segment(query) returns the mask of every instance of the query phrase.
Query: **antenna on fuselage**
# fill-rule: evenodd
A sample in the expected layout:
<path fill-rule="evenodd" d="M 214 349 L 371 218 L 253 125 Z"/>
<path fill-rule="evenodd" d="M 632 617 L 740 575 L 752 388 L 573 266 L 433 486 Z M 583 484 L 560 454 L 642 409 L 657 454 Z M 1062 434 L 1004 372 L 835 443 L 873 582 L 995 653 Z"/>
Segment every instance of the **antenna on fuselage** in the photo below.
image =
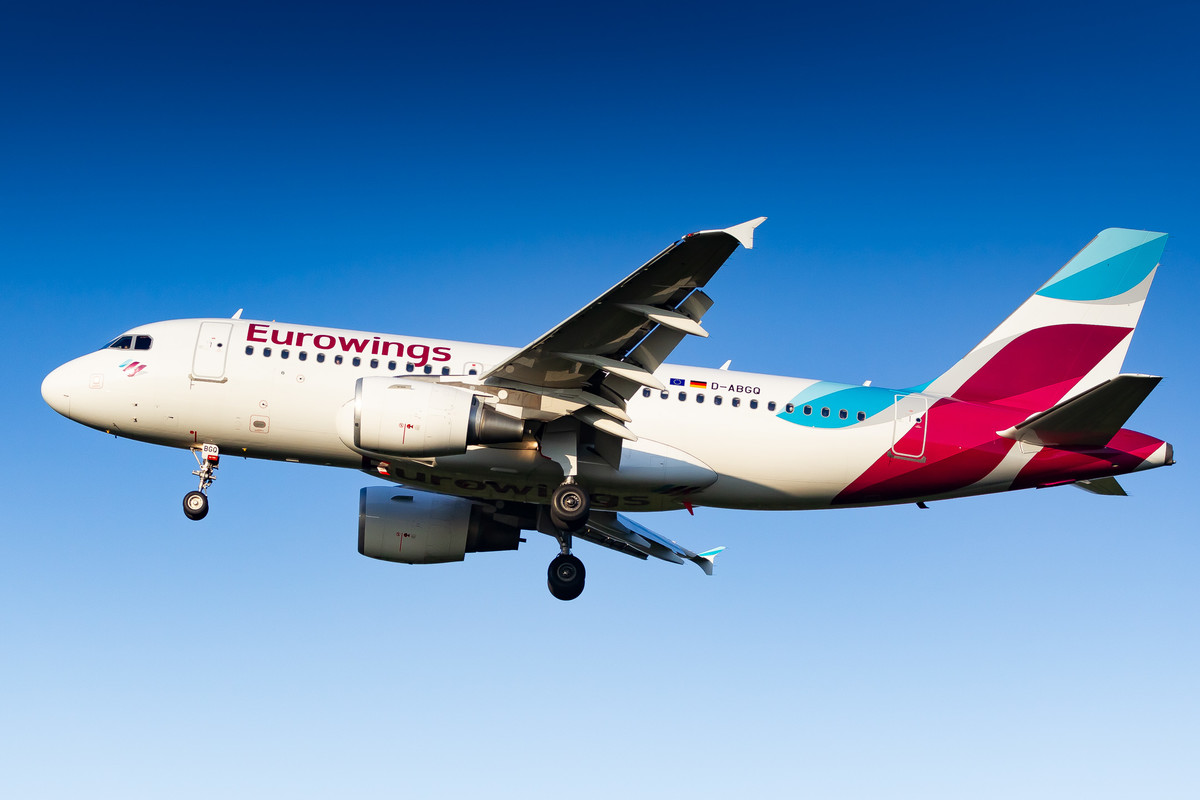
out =
<path fill-rule="evenodd" d="M 231 319 L 236 319 L 234 320 L 240 319 L 244 309 L 240 308 L 232 315 Z"/>

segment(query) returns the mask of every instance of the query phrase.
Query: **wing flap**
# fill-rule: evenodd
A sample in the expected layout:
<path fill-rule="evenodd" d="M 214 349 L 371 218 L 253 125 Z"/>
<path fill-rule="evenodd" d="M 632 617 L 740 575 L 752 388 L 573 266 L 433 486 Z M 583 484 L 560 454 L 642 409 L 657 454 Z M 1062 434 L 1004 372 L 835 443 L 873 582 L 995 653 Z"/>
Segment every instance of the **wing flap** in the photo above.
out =
<path fill-rule="evenodd" d="M 715 557 L 726 548 L 720 547 L 697 554 L 673 541 L 654 532 L 625 516 L 611 512 L 593 511 L 589 517 L 586 528 L 574 535 L 589 541 L 644 559 L 651 556 L 664 561 L 680 564 L 690 561 L 697 564 L 708 575 L 712 574 Z"/>

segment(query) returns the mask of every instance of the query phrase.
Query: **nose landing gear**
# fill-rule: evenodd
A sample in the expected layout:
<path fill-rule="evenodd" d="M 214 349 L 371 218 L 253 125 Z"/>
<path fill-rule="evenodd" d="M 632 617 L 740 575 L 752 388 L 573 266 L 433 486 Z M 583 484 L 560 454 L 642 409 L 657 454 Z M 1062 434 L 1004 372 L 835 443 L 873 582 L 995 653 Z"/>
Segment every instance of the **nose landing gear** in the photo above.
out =
<path fill-rule="evenodd" d="M 204 444 L 201 448 L 192 450 L 199 467 L 192 474 L 199 477 L 199 490 L 190 492 L 183 498 L 183 509 L 186 516 L 193 520 L 201 520 L 208 514 L 209 506 L 206 491 L 215 479 L 215 473 L 219 464 L 219 447 L 214 444 Z"/>

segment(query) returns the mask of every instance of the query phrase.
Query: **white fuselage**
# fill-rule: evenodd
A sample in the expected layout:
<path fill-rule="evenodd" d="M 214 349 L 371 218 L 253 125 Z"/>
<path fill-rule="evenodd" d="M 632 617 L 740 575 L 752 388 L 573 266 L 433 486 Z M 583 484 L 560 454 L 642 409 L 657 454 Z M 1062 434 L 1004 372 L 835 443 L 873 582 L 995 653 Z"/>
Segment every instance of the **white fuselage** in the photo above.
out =
<path fill-rule="evenodd" d="M 55 407 L 75 421 L 124 437 L 184 448 L 215 442 L 224 454 L 353 468 L 363 468 L 363 458 L 339 438 L 335 422 L 338 411 L 352 399 L 357 378 L 374 375 L 449 376 L 451 381 L 486 370 L 513 353 L 515 348 L 235 319 L 161 321 L 132 329 L 129 334 L 152 337 L 147 350 L 102 349 L 66 363 L 47 378 L 47 395 L 65 398 Z M 685 499 L 700 505 L 763 508 L 824 506 L 853 476 L 855 468 L 892 445 L 894 419 L 829 431 L 797 425 L 778 417 L 786 404 L 816 381 L 664 364 L 656 373 L 668 390 L 639 392 L 628 404 L 629 428 L 640 440 L 625 444 L 620 471 L 585 459 L 580 472 L 594 488 L 598 507 L 645 510 L 679 507 Z M 560 470 L 532 448 L 479 447 L 463 455 L 435 458 L 436 464 L 394 462 L 399 482 L 446 493 L 513 499 L 544 499 L 562 479 Z M 228 332 L 216 345 L 202 327 Z"/>
<path fill-rule="evenodd" d="M 223 454 L 361 469 L 415 488 L 479 498 L 545 502 L 562 478 L 563 470 L 532 443 L 471 448 L 464 454 L 417 460 L 390 458 L 382 466 L 349 447 L 338 431 L 338 415 L 353 398 L 359 377 L 398 375 L 470 384 L 513 353 L 514 348 L 236 319 L 159 321 L 130 330 L 131 349 L 105 348 L 66 363 L 46 377 L 42 393 L 54 408 L 77 422 L 124 437 L 186 449 L 216 443 Z M 1014 447 L 968 482 L 901 487 L 888 494 L 834 500 L 868 469 L 885 470 L 894 462 L 898 475 L 925 462 L 926 448 L 934 446 L 939 422 L 927 413 L 940 400 L 911 390 L 856 387 L 811 380 L 663 364 L 654 374 L 667 390 L 640 390 L 627 404 L 628 430 L 639 438 L 623 445 L 618 466 L 583 447 L 578 474 L 591 490 L 595 508 L 631 511 L 678 508 L 686 504 L 769 509 L 863 505 L 1003 491 L 1037 451 Z M 978 442 L 942 442 L 943 453 L 979 445 L 985 453 L 994 432 L 1014 423 L 1009 419 L 990 420 L 985 409 L 971 409 L 985 435 Z M 149 348 L 136 350 L 137 337 L 149 337 Z M 500 391 L 497 410 L 507 410 Z"/>

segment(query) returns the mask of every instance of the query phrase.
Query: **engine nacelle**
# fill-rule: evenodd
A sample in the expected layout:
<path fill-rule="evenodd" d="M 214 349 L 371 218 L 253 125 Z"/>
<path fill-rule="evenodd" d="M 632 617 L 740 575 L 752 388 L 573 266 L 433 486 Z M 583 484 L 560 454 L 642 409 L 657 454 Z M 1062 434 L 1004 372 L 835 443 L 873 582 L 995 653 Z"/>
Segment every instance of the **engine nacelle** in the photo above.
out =
<path fill-rule="evenodd" d="M 496 520 L 493 512 L 467 499 L 416 492 L 390 487 L 368 487 L 361 490 L 358 551 L 365 556 L 399 563 L 422 564 L 462 561 L 466 553 L 516 550 L 520 542 L 520 528 Z"/>
<path fill-rule="evenodd" d="M 385 454 L 416 458 L 461 454 L 471 445 L 520 442 L 524 434 L 524 422 L 495 411 L 469 390 L 433 382 L 394 377 L 368 377 L 357 380 L 355 399 L 340 410 L 337 422 L 339 436 L 345 444 L 360 452 Z"/>

